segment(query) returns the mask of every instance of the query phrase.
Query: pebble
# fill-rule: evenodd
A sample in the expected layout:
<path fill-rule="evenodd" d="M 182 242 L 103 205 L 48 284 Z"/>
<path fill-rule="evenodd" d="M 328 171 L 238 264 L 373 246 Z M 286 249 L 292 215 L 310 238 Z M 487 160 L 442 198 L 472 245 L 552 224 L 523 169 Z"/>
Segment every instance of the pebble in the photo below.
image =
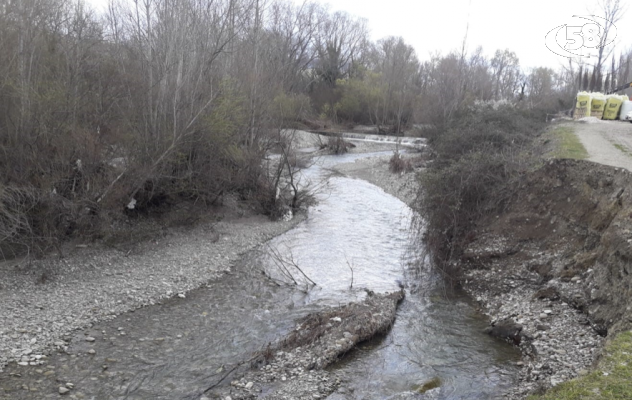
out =
<path fill-rule="evenodd" d="M 69 389 L 65 387 L 59 387 L 58 391 L 60 395 L 64 395 L 70 392 L 70 389 Z"/>
<path fill-rule="evenodd" d="M 583 374 L 587 373 L 594 361 L 594 355 L 604 342 L 585 322 L 586 316 L 576 311 L 571 304 L 556 300 L 545 300 L 534 298 L 534 294 L 541 288 L 538 284 L 540 277 L 528 268 L 532 264 L 526 263 L 521 266 L 513 266 L 512 275 L 521 275 L 521 281 L 530 284 L 521 284 L 509 291 L 496 293 L 491 290 L 497 284 L 499 277 L 493 264 L 489 270 L 472 270 L 467 272 L 465 289 L 475 298 L 479 298 L 484 312 L 488 312 L 492 320 L 496 321 L 511 318 L 519 322 L 523 327 L 522 334 L 530 337 L 534 340 L 525 340 L 520 345 L 523 355 L 518 376 L 518 384 L 507 391 L 504 398 L 511 399 L 527 398 L 528 394 L 541 387 L 545 389 Z M 554 279 L 549 285 L 553 283 L 564 297 L 571 298 L 576 294 L 576 286 Z M 541 260 L 536 253 L 529 262 L 539 265 L 550 262 L 551 253 L 540 253 L 548 257 Z M 579 294 L 580 300 L 585 296 Z"/>
<path fill-rule="evenodd" d="M 85 338 L 85 341 L 90 342 L 95 342 L 95 338 L 90 336 L 89 336 Z"/>

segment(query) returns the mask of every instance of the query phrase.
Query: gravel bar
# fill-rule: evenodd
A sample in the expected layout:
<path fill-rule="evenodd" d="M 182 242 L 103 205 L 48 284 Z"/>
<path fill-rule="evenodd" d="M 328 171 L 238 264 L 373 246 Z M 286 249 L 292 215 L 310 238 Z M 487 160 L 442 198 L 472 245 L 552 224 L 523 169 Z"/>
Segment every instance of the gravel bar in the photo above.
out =
<path fill-rule="evenodd" d="M 175 296 L 184 297 L 188 291 L 198 288 L 229 270 L 231 266 L 244 253 L 297 225 L 305 217 L 300 215 L 288 222 L 272 222 L 263 216 L 254 216 L 213 224 L 203 223 L 190 230 L 172 230 L 165 236 L 138 244 L 129 251 L 122 251 L 97 245 L 77 249 L 74 253 L 61 260 L 53 255 L 30 263 L 14 261 L 0 264 L 0 371 L 9 362 L 15 361 L 22 365 L 40 365 L 61 340 L 76 330 L 89 327 L 97 321 L 111 319 L 119 315 Z"/>

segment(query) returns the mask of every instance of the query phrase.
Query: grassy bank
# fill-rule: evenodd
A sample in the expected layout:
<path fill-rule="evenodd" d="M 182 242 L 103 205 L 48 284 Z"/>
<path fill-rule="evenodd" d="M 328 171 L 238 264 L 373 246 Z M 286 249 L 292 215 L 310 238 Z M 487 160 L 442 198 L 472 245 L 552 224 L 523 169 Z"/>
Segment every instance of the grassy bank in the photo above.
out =
<path fill-rule="evenodd" d="M 545 133 L 545 141 L 551 142 L 553 146 L 552 150 L 547 154 L 547 158 L 554 158 L 575 159 L 582 160 L 588 158 L 588 152 L 574 132 L 572 127 L 566 126 L 559 126 Z"/>
<path fill-rule="evenodd" d="M 530 396 L 527 400 L 620 400 L 632 398 L 632 331 L 628 331 L 618 335 L 605 346 L 603 355 L 596 369 L 592 372 L 582 377 L 563 383 L 552 389 L 542 396 Z"/>

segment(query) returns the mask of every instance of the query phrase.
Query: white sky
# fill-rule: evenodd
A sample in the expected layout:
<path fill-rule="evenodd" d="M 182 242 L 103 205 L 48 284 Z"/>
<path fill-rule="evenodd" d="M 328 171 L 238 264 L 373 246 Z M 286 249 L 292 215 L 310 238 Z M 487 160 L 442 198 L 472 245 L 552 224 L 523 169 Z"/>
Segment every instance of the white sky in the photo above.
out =
<path fill-rule="evenodd" d="M 325 0 L 333 10 L 342 10 L 367 19 L 374 40 L 389 36 L 401 36 L 416 49 L 420 60 L 427 60 L 433 52 L 445 53 L 460 48 L 469 20 L 468 49 L 473 52 L 480 44 L 487 55 L 493 55 L 495 50 L 508 48 L 516 52 L 523 68 L 545 66 L 556 68 L 567 60 L 550 52 L 545 45 L 545 36 L 550 30 L 563 24 L 580 25 L 586 22 L 571 16 L 576 15 L 588 15 L 590 10 L 594 12 L 596 0 L 531 0 L 527 1 L 503 0 Z M 617 25 L 616 54 L 632 46 L 632 1 L 624 17 Z M 86 0 L 99 8 L 104 6 L 107 0 Z M 302 0 L 291 0 L 298 3 Z"/>

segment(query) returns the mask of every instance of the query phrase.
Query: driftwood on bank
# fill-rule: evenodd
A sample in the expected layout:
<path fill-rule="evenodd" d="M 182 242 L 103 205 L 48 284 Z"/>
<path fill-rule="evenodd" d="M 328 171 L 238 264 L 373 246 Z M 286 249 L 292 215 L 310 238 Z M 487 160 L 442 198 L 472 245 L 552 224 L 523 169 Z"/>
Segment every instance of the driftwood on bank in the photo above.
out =
<path fill-rule="evenodd" d="M 266 399 L 313 399 L 316 393 L 323 398 L 335 391 L 340 381 L 334 374 L 324 369 L 333 364 L 357 345 L 389 330 L 395 320 L 397 308 L 404 297 L 404 290 L 390 294 L 378 295 L 371 292 L 363 302 L 332 308 L 308 315 L 298 322 L 294 330 L 276 343 L 272 344 L 255 356 L 251 369 L 239 378 L 234 378 L 229 386 L 219 387 L 215 385 L 206 392 L 211 398 L 252 399 L 259 398 L 262 393 L 266 393 Z"/>

